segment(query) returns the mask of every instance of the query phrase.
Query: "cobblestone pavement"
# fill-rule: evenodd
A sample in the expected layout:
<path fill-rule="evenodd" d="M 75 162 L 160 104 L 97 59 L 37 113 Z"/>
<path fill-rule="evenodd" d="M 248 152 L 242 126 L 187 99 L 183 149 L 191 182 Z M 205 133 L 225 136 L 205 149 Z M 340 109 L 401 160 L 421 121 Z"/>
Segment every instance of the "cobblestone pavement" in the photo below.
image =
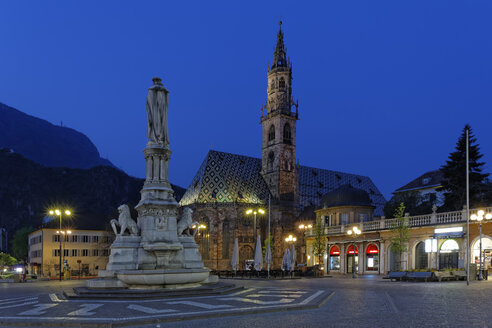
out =
<path fill-rule="evenodd" d="M 75 321 L 81 318 L 87 319 L 105 315 L 114 317 L 137 316 L 144 317 L 174 315 L 182 321 L 132 325 L 136 327 L 185 328 L 221 327 L 248 328 L 263 327 L 392 327 L 492 327 L 492 281 L 472 281 L 468 287 L 465 282 L 434 282 L 426 283 L 390 282 L 375 276 L 364 276 L 357 279 L 342 276 L 330 278 L 271 281 L 249 280 L 227 280 L 245 286 L 242 294 L 187 299 L 155 301 L 143 301 L 116 303 L 96 301 L 58 302 L 50 294 L 59 295 L 62 289 L 76 286 L 77 282 L 43 282 L 28 284 L 0 284 L 0 317 L 25 317 L 21 320 L 17 319 L 16 326 L 22 322 L 31 323 L 37 318 L 56 316 L 62 318 L 61 322 Z M 318 301 L 328 295 L 332 295 L 320 308 L 283 311 L 312 297 Z M 239 307 L 246 308 L 263 307 L 265 311 L 269 311 L 268 306 L 272 306 L 271 310 L 276 312 L 251 311 L 232 315 L 226 310 Z M 197 312 L 208 313 L 205 318 L 188 320 Z M 253 303 L 256 300 L 281 303 L 271 304 Z M 169 303 L 189 300 L 188 304 L 169 304 Z M 176 312 L 158 312 L 165 310 L 176 310 Z M 234 298 L 244 298 L 250 301 L 241 301 Z M 288 302 L 281 299 L 295 299 Z M 319 291 L 324 294 L 315 296 Z M 206 305 L 212 306 L 207 310 Z M 190 303 L 195 302 L 203 305 Z"/>
<path fill-rule="evenodd" d="M 137 300 L 103 300 L 99 299 L 89 300 L 67 300 L 62 295 L 63 289 L 68 289 L 81 284 L 78 282 L 54 282 L 2 285 L 0 301 L 0 326 L 26 324 L 40 326 L 74 326 L 116 326 L 188 319 L 229 315 L 242 315 L 265 312 L 305 309 L 315 307 L 328 299 L 330 295 L 327 291 L 303 289 L 286 286 L 268 286 L 256 287 L 252 285 L 232 293 L 223 295 Z"/>

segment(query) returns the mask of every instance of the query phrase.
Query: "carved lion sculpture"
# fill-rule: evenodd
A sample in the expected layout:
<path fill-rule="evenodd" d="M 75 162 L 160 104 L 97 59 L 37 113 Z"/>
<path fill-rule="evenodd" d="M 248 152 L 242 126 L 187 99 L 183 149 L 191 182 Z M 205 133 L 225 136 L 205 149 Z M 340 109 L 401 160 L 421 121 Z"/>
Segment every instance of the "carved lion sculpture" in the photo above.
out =
<path fill-rule="evenodd" d="M 135 221 L 132 219 L 128 205 L 124 204 L 118 207 L 119 215 L 118 220 L 114 219 L 110 222 L 114 232 L 117 235 L 123 235 L 127 229 L 132 236 L 137 236 L 139 232 L 139 229 Z M 120 232 L 119 234 L 116 227 L 120 227 Z"/>
<path fill-rule="evenodd" d="M 178 221 L 177 226 L 177 232 L 178 236 L 182 236 L 185 232 L 187 236 L 191 236 L 191 230 L 193 226 L 194 225 L 198 226 L 198 223 L 193 221 L 192 219 L 192 215 L 193 211 L 191 208 L 187 207 L 183 209 L 183 213 L 181 219 Z M 196 234 L 197 229 L 194 229 L 193 236 Z"/>

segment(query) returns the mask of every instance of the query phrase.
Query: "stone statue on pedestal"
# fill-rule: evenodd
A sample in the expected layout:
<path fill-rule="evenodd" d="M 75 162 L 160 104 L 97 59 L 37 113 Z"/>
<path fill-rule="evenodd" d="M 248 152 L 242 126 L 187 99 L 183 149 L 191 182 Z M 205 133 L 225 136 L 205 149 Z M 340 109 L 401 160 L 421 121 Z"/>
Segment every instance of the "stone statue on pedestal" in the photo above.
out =
<path fill-rule="evenodd" d="M 112 228 L 116 236 L 123 235 L 128 228 L 130 235 L 135 236 L 139 235 L 139 229 L 135 221 L 132 219 L 128 205 L 124 204 L 118 207 L 119 216 L 117 221 L 115 218 L 110 221 Z M 120 227 L 120 232 L 117 231 L 117 227 Z"/>
<path fill-rule="evenodd" d="M 169 144 L 168 127 L 168 112 L 169 92 L 163 85 L 160 78 L 156 77 L 153 80 L 154 85 L 149 88 L 146 105 L 148 125 L 147 128 L 147 138 L 153 143 L 167 146 Z"/>
<path fill-rule="evenodd" d="M 118 220 L 111 220 L 111 225 L 117 237 L 112 245 L 108 264 L 105 270 L 99 270 L 99 276 L 103 279 L 94 279 L 87 283 L 90 288 L 180 288 L 198 286 L 209 281 L 209 269 L 204 267 L 198 247 L 194 239 L 198 224 L 192 221 L 192 210 L 188 208 L 183 209 L 183 214 L 179 216 L 179 206 L 174 197 L 174 192 L 168 180 L 168 168 L 171 152 L 169 148 L 168 125 L 168 92 L 161 82 L 161 78 L 153 78 L 153 85 L 149 88 L 146 105 L 147 115 L 147 136 L 149 140 L 144 150 L 146 165 L 146 178 L 141 193 L 141 199 L 135 208 L 138 213 L 137 223 L 131 218 L 128 205 L 119 206 L 120 215 Z M 124 235 L 127 228 L 131 235 Z M 118 234 L 117 226 L 121 228 Z"/>

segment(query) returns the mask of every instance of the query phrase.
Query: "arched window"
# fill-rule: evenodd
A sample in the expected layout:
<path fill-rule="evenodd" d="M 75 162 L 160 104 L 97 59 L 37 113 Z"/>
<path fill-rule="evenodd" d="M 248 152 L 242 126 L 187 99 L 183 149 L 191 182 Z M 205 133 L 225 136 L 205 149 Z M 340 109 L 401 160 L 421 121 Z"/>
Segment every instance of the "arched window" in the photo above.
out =
<path fill-rule="evenodd" d="M 425 252 L 425 244 L 424 242 L 420 242 L 416 245 L 415 250 L 415 269 L 427 269 L 428 267 L 428 253 Z"/>
<path fill-rule="evenodd" d="M 229 222 L 227 219 L 223 221 L 222 228 L 222 259 L 229 259 L 229 249 L 230 235 Z"/>
<path fill-rule="evenodd" d="M 275 140 L 275 129 L 274 125 L 271 125 L 269 129 L 268 136 L 268 141 L 272 141 Z"/>
<path fill-rule="evenodd" d="M 285 84 L 285 80 L 282 76 L 279 81 L 279 88 L 281 89 L 285 88 L 286 82 Z"/>
<path fill-rule="evenodd" d="M 271 151 L 268 156 L 268 164 L 267 166 L 269 171 L 273 170 L 274 160 L 274 155 L 273 151 Z"/>
<path fill-rule="evenodd" d="M 291 144 L 291 129 L 289 124 L 287 122 L 284 126 L 283 133 L 283 139 L 284 143 L 289 144 Z"/>
<path fill-rule="evenodd" d="M 442 243 L 439 254 L 439 269 L 445 269 L 456 268 L 458 267 L 459 251 L 459 246 L 456 241 L 452 239 L 448 239 Z"/>

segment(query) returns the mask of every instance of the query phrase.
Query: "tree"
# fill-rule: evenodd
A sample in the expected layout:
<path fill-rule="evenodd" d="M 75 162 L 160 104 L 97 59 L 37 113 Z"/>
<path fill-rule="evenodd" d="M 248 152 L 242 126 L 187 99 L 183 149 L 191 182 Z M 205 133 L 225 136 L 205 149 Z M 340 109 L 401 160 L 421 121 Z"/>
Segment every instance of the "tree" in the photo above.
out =
<path fill-rule="evenodd" d="M 402 258 L 402 254 L 408 251 L 407 246 L 409 238 L 410 231 L 405 214 L 405 207 L 404 203 L 400 203 L 399 207 L 395 210 L 394 215 L 395 221 L 392 225 L 391 231 L 394 235 L 390 238 L 391 244 L 391 250 L 399 254 L 398 268 L 400 271 L 401 267 Z"/>
<path fill-rule="evenodd" d="M 470 198 L 470 207 L 486 206 L 490 204 L 491 200 L 488 184 L 488 173 L 482 173 L 482 168 L 485 163 L 478 161 L 483 157 L 476 139 L 473 135 L 470 127 L 467 123 L 464 128 L 462 133 L 456 145 L 456 151 L 451 153 L 445 165 L 441 166 L 440 170 L 443 174 L 443 178 L 441 182 L 442 186 L 439 190 L 443 190 L 445 199 L 440 211 L 454 211 L 461 210 L 466 203 L 466 130 L 469 130 L 469 176 Z"/>
<path fill-rule="evenodd" d="M 13 257 L 8 254 L 0 252 L 0 268 L 11 266 L 17 263 L 18 261 Z"/>
<path fill-rule="evenodd" d="M 323 228 L 322 220 L 318 219 L 315 224 L 314 227 L 314 234 L 313 253 L 315 257 L 318 257 L 318 261 L 321 267 L 322 259 L 323 255 L 325 254 L 326 248 L 325 238 Z"/>
<path fill-rule="evenodd" d="M 17 230 L 14 235 L 12 241 L 12 253 L 17 259 L 27 261 L 28 253 L 28 235 L 35 230 L 31 227 L 25 227 Z"/>
<path fill-rule="evenodd" d="M 401 203 L 404 203 L 406 208 L 406 212 L 410 213 L 411 216 L 428 214 L 432 212 L 432 208 L 436 201 L 436 196 L 433 192 L 422 196 L 418 191 L 410 191 L 406 192 L 402 192 L 394 194 L 390 200 L 386 203 L 383 210 L 386 218 L 392 218 L 396 210 L 397 210 Z"/>

